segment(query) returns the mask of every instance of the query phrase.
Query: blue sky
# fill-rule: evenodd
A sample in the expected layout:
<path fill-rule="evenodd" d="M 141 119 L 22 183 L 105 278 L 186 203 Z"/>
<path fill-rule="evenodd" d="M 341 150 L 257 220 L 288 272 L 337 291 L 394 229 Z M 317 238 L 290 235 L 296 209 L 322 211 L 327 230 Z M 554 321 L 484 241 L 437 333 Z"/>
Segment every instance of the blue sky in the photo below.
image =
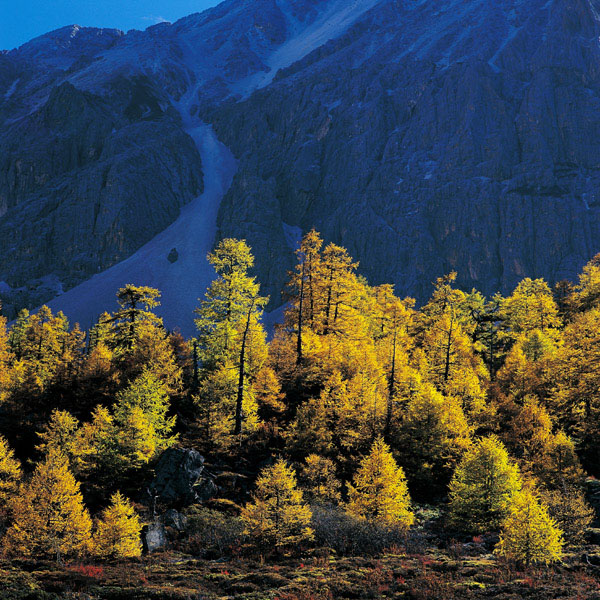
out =
<path fill-rule="evenodd" d="M 130 29 L 143 29 L 162 20 L 172 21 L 192 13 L 201 11 L 217 4 L 221 0 L 0 0 L 0 49 L 12 49 L 39 35 L 66 25 L 77 24 L 82 26 L 113 27 L 126 31 Z"/>

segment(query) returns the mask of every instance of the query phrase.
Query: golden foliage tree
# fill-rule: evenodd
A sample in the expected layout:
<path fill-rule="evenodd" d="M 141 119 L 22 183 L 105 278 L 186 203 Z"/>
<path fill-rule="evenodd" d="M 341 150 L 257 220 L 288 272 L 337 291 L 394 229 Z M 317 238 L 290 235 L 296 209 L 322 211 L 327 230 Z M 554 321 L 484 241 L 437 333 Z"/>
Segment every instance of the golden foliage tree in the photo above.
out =
<path fill-rule="evenodd" d="M 245 420 L 244 403 L 254 377 L 266 361 L 266 335 L 260 320 L 268 298 L 260 296 L 260 284 L 248 273 L 254 263 L 254 258 L 245 240 L 227 239 L 220 241 L 213 253 L 208 254 L 208 260 L 217 273 L 217 277 L 208 288 L 205 298 L 196 312 L 198 316 L 195 321 L 198 330 L 199 354 L 205 376 L 226 370 L 236 371 L 236 390 L 233 411 L 233 434 L 239 437 L 242 433 Z"/>
<path fill-rule="evenodd" d="M 15 458 L 13 451 L 4 437 L 0 435 L 0 515 L 4 515 L 9 504 L 17 493 L 22 475 L 21 466 L 19 460 Z"/>
<path fill-rule="evenodd" d="M 17 496 L 12 499 L 10 506 L 13 516 L 13 522 L 6 535 L 6 545 L 12 554 L 28 557 L 53 556 L 59 561 L 68 556 L 79 556 L 88 552 L 90 547 L 92 523 L 87 510 L 84 506 L 79 484 L 70 472 L 67 457 L 57 452 L 51 450 L 43 462 L 38 464 L 29 482 L 22 485 Z"/>
<path fill-rule="evenodd" d="M 9 340 L 6 327 L 6 319 L 0 315 L 0 405 L 6 400 L 12 381 L 11 370 L 12 354 L 9 343 Z"/>
<path fill-rule="evenodd" d="M 414 523 L 414 516 L 410 509 L 410 498 L 403 470 L 396 463 L 389 448 L 382 438 L 378 438 L 373 444 L 370 454 L 363 459 L 358 470 L 353 479 L 353 484 L 348 486 L 348 494 L 349 498 L 347 509 L 349 514 L 373 522 L 377 522 L 407 529 Z"/>
<path fill-rule="evenodd" d="M 79 429 L 79 421 L 67 411 L 63 411 L 55 409 L 51 414 L 50 419 L 43 431 L 37 434 L 40 440 L 40 444 L 35 448 L 41 453 L 46 455 L 52 452 L 57 452 L 61 453 L 69 460 L 71 469 L 75 463 L 80 450 L 77 438 L 77 433 Z"/>
<path fill-rule="evenodd" d="M 172 434 L 175 423 L 175 417 L 168 416 L 169 406 L 169 398 L 164 384 L 150 370 L 146 370 L 123 391 L 118 396 L 114 411 L 114 419 L 123 432 L 122 447 L 131 459 L 132 465 L 146 463 L 156 455 L 173 444 L 176 439 Z"/>
<path fill-rule="evenodd" d="M 595 517 L 595 511 L 589 504 L 582 489 L 574 486 L 565 486 L 561 489 L 543 489 L 539 494 L 553 520 L 563 533 L 565 541 L 571 544 L 578 544 L 584 541 L 586 531 L 591 525 Z"/>
<path fill-rule="evenodd" d="M 575 289 L 575 302 L 580 310 L 585 311 L 595 308 L 600 308 L 600 253 L 591 259 L 584 267 L 579 277 L 579 282 Z"/>
<path fill-rule="evenodd" d="M 503 444 L 493 435 L 478 440 L 467 452 L 457 467 L 449 486 L 450 492 L 449 515 L 451 524 L 465 531 L 473 533 L 482 533 L 499 529 L 509 512 L 513 498 L 520 491 L 522 484 L 518 467 L 511 461 Z"/>
<path fill-rule="evenodd" d="M 310 526 L 311 518 L 311 511 L 309 507 L 304 501 L 302 492 L 298 489 L 295 472 L 280 458 L 273 466 L 265 468 L 258 479 L 252 502 L 248 503 L 242 511 L 241 516 L 247 534 L 262 547 L 281 549 L 311 540 L 313 536 L 313 532 Z"/>
<path fill-rule="evenodd" d="M 562 533 L 548 513 L 547 509 L 530 489 L 525 489 L 517 494 L 512 500 L 509 512 L 503 524 L 499 542 L 495 551 L 500 556 L 508 560 L 523 564 L 528 566 L 535 563 L 548 564 L 561 560 L 563 545 Z"/>
<path fill-rule="evenodd" d="M 525 278 L 518 285 L 512 295 L 505 299 L 502 305 L 502 311 L 506 330 L 509 336 L 516 338 L 520 334 L 530 332 L 537 329 L 543 332 L 547 330 L 560 327 L 561 323 L 558 313 L 558 308 L 548 284 L 542 279 L 535 279 Z"/>
<path fill-rule="evenodd" d="M 115 347 L 126 352 L 132 351 L 138 340 L 140 328 L 149 323 L 157 325 L 161 322 L 151 310 L 160 305 L 160 290 L 146 286 L 136 286 L 131 283 L 118 290 L 117 295 L 117 300 L 120 308 L 110 318 L 112 325 L 112 342 Z"/>
<path fill-rule="evenodd" d="M 314 503 L 321 504 L 336 504 L 340 502 L 341 498 L 341 484 L 336 475 L 336 471 L 335 464 L 330 459 L 314 454 L 310 454 L 306 459 L 301 472 L 301 478 L 307 499 Z"/>
<path fill-rule="evenodd" d="M 548 439 L 539 458 L 533 465 L 536 477 L 547 487 L 551 489 L 561 489 L 565 487 L 581 487 L 585 478 L 585 474 L 579 460 L 573 440 L 560 429 L 556 434 L 551 435 Z"/>
<path fill-rule="evenodd" d="M 592 465 L 597 464 L 600 454 L 597 438 L 600 428 L 600 397 L 597 392 L 600 387 L 600 329 L 600 309 L 595 308 L 584 313 L 576 315 L 571 323 L 564 329 L 564 344 L 557 353 L 553 373 L 554 388 L 549 406 L 559 419 L 566 432 L 579 440 L 579 447 L 584 464 Z"/>
<path fill-rule="evenodd" d="M 319 397 L 306 402 L 298 409 L 296 418 L 289 430 L 287 436 L 288 447 L 291 452 L 302 458 L 313 452 L 328 457 L 342 465 L 344 472 L 354 467 L 360 455 L 368 452 L 373 438 L 383 433 L 385 425 L 387 402 L 385 391 L 385 379 L 376 371 L 372 371 L 367 368 L 349 379 L 344 379 L 341 373 L 337 371 L 328 379 Z"/>
<path fill-rule="evenodd" d="M 399 427 L 393 438 L 395 442 L 394 446 L 400 448 L 409 448 L 410 452 L 403 452 L 401 459 L 413 490 L 420 494 L 440 493 L 444 490 L 458 462 L 471 444 L 472 429 L 467 421 L 459 401 L 451 397 L 446 398 L 430 384 L 425 383 L 419 386 L 406 406 Z"/>
<path fill-rule="evenodd" d="M 97 523 L 94 538 L 94 553 L 98 556 L 104 558 L 126 558 L 140 556 L 142 549 L 140 535 L 142 528 L 142 524 L 131 503 L 117 491 L 111 498 L 111 503 L 103 512 Z"/>

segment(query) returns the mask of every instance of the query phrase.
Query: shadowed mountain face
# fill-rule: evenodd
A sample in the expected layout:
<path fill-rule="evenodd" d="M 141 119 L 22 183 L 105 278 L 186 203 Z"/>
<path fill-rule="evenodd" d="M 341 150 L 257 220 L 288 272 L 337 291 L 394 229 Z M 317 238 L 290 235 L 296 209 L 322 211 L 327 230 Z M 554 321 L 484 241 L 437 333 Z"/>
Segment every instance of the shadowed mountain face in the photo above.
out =
<path fill-rule="evenodd" d="M 19 304 L 42 302 L 143 250 L 144 259 L 131 262 L 163 274 L 164 247 L 153 239 L 176 221 L 185 205 L 217 215 L 215 224 L 188 228 L 182 249 L 197 235 L 200 246 L 230 236 L 247 238 L 257 256 L 257 274 L 277 307 L 280 289 L 293 260 L 293 238 L 312 227 L 348 248 L 372 283 L 395 282 L 398 293 L 426 298 L 432 278 L 455 268 L 461 285 L 489 293 L 509 290 L 524 276 L 542 276 L 552 282 L 573 276 L 600 247 L 600 0 L 253 0 L 228 0 L 214 9 L 137 33 L 66 27 L 0 56 L 0 283 L 0 291 L 13 311 Z M 229 189 L 210 196 L 212 205 L 196 204 L 212 174 L 202 172 L 200 123 L 209 124 L 219 140 L 239 160 Z M 66 293 L 64 304 L 78 320 L 91 319 L 76 307 L 86 305 L 92 285 Z M 172 326 L 183 316 L 165 307 L 165 316 Z M 177 252 L 183 262 L 194 277 L 195 263 Z M 197 287 L 181 293 L 199 295 Z M 126 276 L 144 278 L 129 269 Z M 115 270 L 107 281 L 118 282 Z"/>

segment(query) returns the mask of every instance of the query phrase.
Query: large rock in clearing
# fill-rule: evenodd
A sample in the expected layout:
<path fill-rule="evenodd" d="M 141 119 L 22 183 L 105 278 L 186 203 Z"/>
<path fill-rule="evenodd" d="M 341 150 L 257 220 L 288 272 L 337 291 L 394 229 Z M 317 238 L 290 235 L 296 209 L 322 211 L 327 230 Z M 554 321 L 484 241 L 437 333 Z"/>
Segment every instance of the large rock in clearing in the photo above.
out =
<path fill-rule="evenodd" d="M 204 465 L 204 458 L 197 450 L 181 448 L 172 448 L 165 451 L 160 458 L 155 470 L 155 476 L 149 488 L 150 496 L 159 503 L 176 506 L 186 506 L 198 502 L 203 502 L 213 497 L 218 492 L 212 476 L 206 472 Z"/>

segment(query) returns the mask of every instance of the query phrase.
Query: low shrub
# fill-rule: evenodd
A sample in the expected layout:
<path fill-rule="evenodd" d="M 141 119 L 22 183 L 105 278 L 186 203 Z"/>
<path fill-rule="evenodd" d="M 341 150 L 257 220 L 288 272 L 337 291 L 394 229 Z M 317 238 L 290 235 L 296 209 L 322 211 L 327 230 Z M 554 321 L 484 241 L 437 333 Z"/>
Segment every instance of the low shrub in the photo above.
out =
<path fill-rule="evenodd" d="M 388 526 L 371 522 L 348 515 L 341 508 L 322 506 L 313 506 L 312 526 L 317 546 L 321 546 L 333 549 L 339 555 L 353 556 L 366 555 L 377 555 L 390 548 L 406 545 L 407 533 L 400 528 Z"/>
<path fill-rule="evenodd" d="M 181 543 L 181 549 L 185 552 L 199 557 L 212 558 L 219 558 L 238 553 L 245 540 L 243 523 L 239 518 L 230 514 L 224 514 L 215 510 L 194 506 L 187 513 L 188 519 L 184 538 Z"/>

